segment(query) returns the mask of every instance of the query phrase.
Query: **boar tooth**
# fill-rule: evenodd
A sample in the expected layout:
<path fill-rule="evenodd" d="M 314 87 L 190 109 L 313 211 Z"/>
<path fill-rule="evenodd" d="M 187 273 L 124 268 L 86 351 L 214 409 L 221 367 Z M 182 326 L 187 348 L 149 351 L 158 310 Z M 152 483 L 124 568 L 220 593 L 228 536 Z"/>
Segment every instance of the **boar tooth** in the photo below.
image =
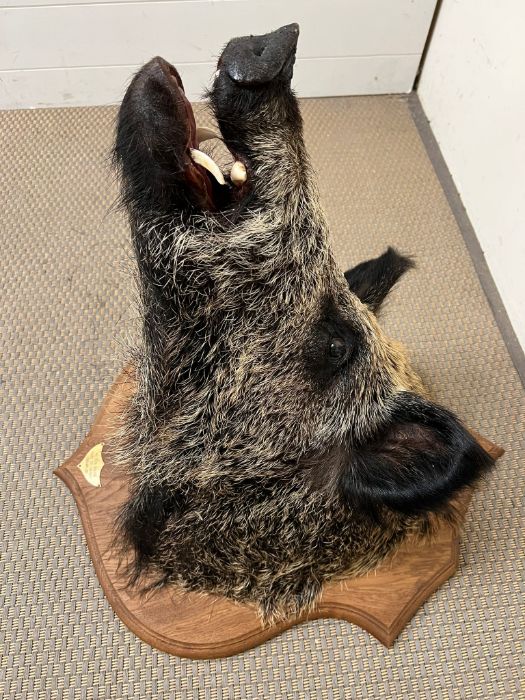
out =
<path fill-rule="evenodd" d="M 247 173 L 245 165 L 241 161 L 236 161 L 233 165 L 231 169 L 230 176 L 232 182 L 237 186 L 241 186 L 246 181 L 247 177 Z"/>
<path fill-rule="evenodd" d="M 196 139 L 199 144 L 204 141 L 216 138 L 220 138 L 220 136 L 215 132 L 213 130 L 206 127 L 196 127 Z"/>
<path fill-rule="evenodd" d="M 191 149 L 191 156 L 194 161 L 209 171 L 222 186 L 226 184 L 222 173 L 220 169 L 213 159 L 205 153 L 197 149 Z"/>

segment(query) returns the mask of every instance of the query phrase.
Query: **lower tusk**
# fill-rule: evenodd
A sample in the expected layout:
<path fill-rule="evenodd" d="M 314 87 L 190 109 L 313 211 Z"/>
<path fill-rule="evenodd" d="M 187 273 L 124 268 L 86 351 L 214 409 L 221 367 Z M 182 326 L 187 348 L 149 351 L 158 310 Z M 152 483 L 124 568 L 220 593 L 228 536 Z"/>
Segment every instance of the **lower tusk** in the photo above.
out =
<path fill-rule="evenodd" d="M 230 174 L 230 178 L 233 184 L 237 186 L 240 186 L 246 182 L 247 177 L 247 173 L 245 165 L 241 161 L 236 161 L 233 165 Z"/>
<path fill-rule="evenodd" d="M 218 139 L 221 137 L 215 132 L 213 130 L 206 127 L 196 127 L 196 139 L 199 144 L 204 141 L 217 138 Z"/>
<path fill-rule="evenodd" d="M 225 185 L 226 183 L 223 175 L 220 169 L 213 159 L 205 153 L 197 149 L 190 149 L 191 156 L 194 161 L 209 171 L 221 185 Z"/>

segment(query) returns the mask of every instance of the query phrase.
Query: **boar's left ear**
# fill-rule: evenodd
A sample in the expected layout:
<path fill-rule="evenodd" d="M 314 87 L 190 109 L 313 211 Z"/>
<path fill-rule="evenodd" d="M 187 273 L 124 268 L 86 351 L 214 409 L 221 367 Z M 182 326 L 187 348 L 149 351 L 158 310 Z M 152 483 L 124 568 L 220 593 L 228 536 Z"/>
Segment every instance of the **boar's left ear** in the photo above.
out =
<path fill-rule="evenodd" d="M 376 313 L 387 295 L 394 285 L 406 271 L 414 267 L 414 261 L 410 258 L 402 255 L 390 246 L 384 254 L 376 258 L 361 263 L 346 272 L 345 277 L 351 290 L 361 301 L 369 306 Z"/>
<path fill-rule="evenodd" d="M 341 470 L 341 485 L 344 496 L 349 503 L 359 504 L 373 512 L 380 504 L 407 515 L 418 514 L 439 510 L 461 489 L 472 484 L 490 468 L 494 461 L 461 424 L 455 416 L 445 409 L 408 392 L 401 392 L 386 424 L 372 440 L 353 449 L 350 460 Z"/>

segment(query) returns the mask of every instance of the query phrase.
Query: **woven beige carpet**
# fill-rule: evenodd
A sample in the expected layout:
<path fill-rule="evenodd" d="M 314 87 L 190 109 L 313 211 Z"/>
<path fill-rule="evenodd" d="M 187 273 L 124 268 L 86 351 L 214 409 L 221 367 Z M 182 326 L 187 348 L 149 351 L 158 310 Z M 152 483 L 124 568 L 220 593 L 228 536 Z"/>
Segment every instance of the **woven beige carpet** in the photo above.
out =
<path fill-rule="evenodd" d="M 123 344 L 136 327 L 126 227 L 122 217 L 110 210 L 117 194 L 106 164 L 115 114 L 113 107 L 0 113 L 1 416 L 0 443 L 2 531 L 0 689 L 1 698 L 345 698 L 519 698 L 524 641 L 522 536 L 524 522 L 523 476 L 525 396 L 479 284 L 461 236 L 404 99 L 385 97 L 312 100 L 303 102 L 308 144 L 319 174 L 338 259 L 343 267 L 377 254 L 390 243 L 416 256 L 419 266 L 399 285 L 383 316 L 387 329 L 411 346 L 417 364 L 441 400 L 487 436 L 503 445 L 508 451 L 473 502 L 463 541 L 461 570 L 427 602 L 389 651 L 359 628 L 334 620 L 307 623 L 241 656 L 209 662 L 185 661 L 153 650 L 126 629 L 107 604 L 93 571 L 73 498 L 51 471 L 78 446 L 121 363 Z"/>

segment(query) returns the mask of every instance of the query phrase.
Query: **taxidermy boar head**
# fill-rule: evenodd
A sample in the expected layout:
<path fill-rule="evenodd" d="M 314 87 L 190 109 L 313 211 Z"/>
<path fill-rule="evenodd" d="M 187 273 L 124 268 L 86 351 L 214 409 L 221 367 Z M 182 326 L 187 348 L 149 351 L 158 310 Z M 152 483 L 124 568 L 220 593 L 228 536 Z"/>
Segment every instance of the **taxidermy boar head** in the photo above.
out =
<path fill-rule="evenodd" d="M 123 100 L 118 118 L 115 153 L 137 261 L 143 320 L 141 345 L 133 358 L 136 388 L 114 443 L 120 464 L 130 472 L 131 492 L 119 519 L 120 536 L 134 554 L 130 577 L 158 585 L 173 583 L 188 589 L 213 592 L 256 605 L 265 619 L 297 613 L 311 606 L 325 581 L 336 576 L 359 574 L 375 565 L 411 532 L 425 530 L 435 518 L 450 517 L 454 495 L 474 482 L 492 461 L 451 412 L 430 402 L 401 347 L 383 334 L 375 316 L 390 289 L 413 263 L 392 249 L 344 274 L 337 268 L 328 243 L 328 232 L 304 143 L 299 105 L 290 87 L 299 31 L 294 23 L 267 35 L 232 39 L 221 54 L 209 98 L 221 135 L 197 127 L 177 69 L 161 58 L 153 59 L 136 74 Z M 200 147 L 202 140 L 220 137 L 232 157 L 226 173 Z"/>

